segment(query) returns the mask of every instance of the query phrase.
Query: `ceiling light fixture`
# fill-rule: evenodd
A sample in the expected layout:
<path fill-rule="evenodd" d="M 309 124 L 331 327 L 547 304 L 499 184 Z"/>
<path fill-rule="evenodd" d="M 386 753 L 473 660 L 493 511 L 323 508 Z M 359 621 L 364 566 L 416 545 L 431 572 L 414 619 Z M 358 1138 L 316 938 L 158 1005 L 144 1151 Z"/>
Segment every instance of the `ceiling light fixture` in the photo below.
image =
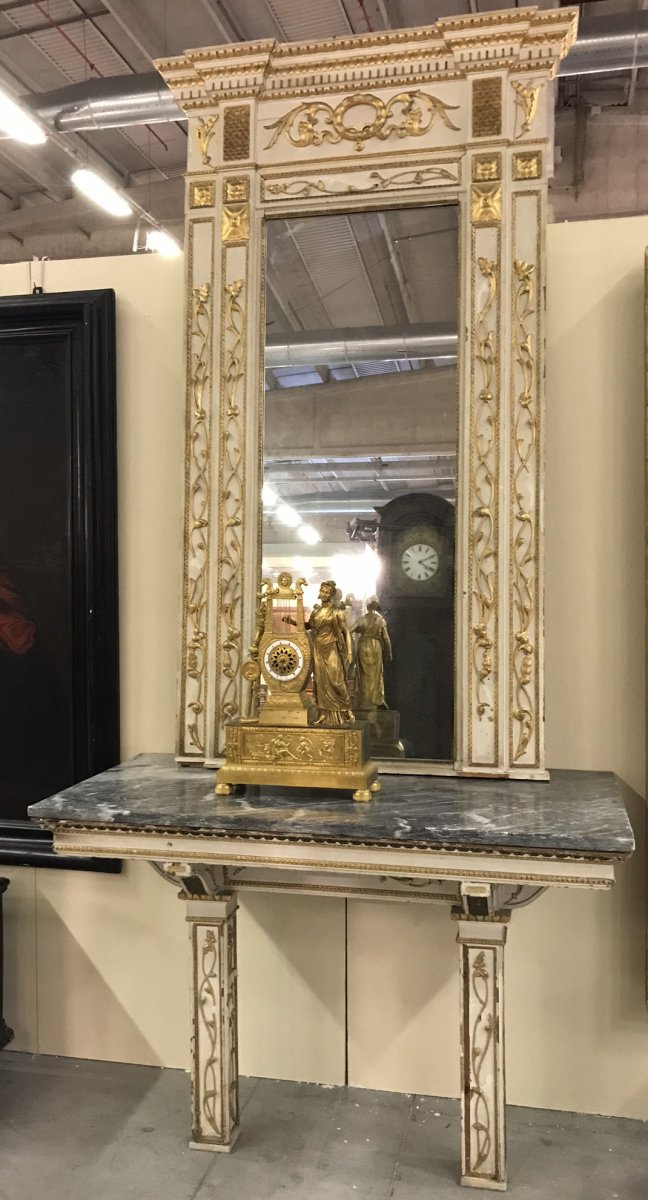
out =
<path fill-rule="evenodd" d="M 86 168 L 81 168 L 74 171 L 71 177 L 74 186 L 95 204 L 115 217 L 126 217 L 132 214 L 132 207 L 120 193 L 95 172 Z"/>
<path fill-rule="evenodd" d="M 281 523 L 286 525 L 291 528 L 296 528 L 302 524 L 300 515 L 290 506 L 282 502 L 277 505 L 275 512 L 277 518 Z"/>
<path fill-rule="evenodd" d="M 264 483 L 262 490 L 262 501 L 265 508 L 272 508 L 279 502 L 279 496 L 269 483 Z"/>
<path fill-rule="evenodd" d="M 311 545 L 315 545 L 321 541 L 321 536 L 317 529 L 312 525 L 306 523 L 299 526 L 297 533 L 300 539 L 306 543 Z"/>
<path fill-rule="evenodd" d="M 37 145 L 42 144 L 47 140 L 47 136 L 41 125 L 36 121 L 4 91 L 0 88 L 0 130 L 10 138 L 28 145 Z"/>
<path fill-rule="evenodd" d="M 181 255 L 182 249 L 179 243 L 169 233 L 159 228 L 154 228 L 147 231 L 146 240 L 146 250 L 158 253 L 164 257 L 177 257 Z"/>

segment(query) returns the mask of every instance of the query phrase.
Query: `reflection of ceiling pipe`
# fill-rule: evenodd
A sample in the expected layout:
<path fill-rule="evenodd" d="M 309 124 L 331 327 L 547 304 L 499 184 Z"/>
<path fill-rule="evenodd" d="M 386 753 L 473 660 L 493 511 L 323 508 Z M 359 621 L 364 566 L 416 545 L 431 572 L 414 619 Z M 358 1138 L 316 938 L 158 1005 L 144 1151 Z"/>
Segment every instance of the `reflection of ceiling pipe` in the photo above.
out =
<path fill-rule="evenodd" d="M 266 344 L 265 365 L 269 368 L 306 365 L 340 366 L 355 362 L 380 361 L 400 359 L 428 359 L 457 356 L 457 328 L 451 324 L 436 323 L 393 327 L 382 326 L 339 330 L 310 331 L 281 336 L 269 336 Z"/>
<path fill-rule="evenodd" d="M 178 106 L 170 90 L 156 71 L 146 74 L 93 79 L 55 91 L 22 97 L 23 102 L 45 122 L 67 132 L 187 120 L 186 116 Z M 634 14 L 592 20 L 584 28 L 571 51 L 560 64 L 559 75 L 566 76 L 627 70 L 648 66 L 648 13 L 641 11 Z"/>

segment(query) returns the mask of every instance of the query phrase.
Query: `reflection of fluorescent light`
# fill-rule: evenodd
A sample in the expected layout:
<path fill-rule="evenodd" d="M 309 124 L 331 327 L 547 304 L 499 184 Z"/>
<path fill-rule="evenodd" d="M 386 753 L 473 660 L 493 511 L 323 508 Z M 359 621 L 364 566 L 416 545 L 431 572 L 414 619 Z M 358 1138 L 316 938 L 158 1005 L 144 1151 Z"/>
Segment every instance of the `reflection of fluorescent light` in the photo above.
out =
<path fill-rule="evenodd" d="M 268 483 L 264 483 L 262 490 L 262 501 L 264 506 L 270 508 L 274 507 L 280 499 L 277 493 Z"/>
<path fill-rule="evenodd" d="M 72 173 L 72 181 L 75 187 L 101 208 L 116 217 L 125 217 L 131 215 L 133 210 L 130 205 L 120 193 L 103 179 L 94 171 L 83 168 Z"/>
<path fill-rule="evenodd" d="M 297 512 L 292 507 L 282 502 L 277 505 L 275 514 L 280 522 L 292 528 L 296 528 L 301 525 L 301 518 Z"/>
<path fill-rule="evenodd" d="M 40 124 L 36 121 L 4 91 L 0 89 L 0 129 L 10 138 L 24 144 L 33 145 L 42 144 L 47 140 L 47 136 Z"/>
<path fill-rule="evenodd" d="M 156 252 L 165 257 L 176 257 L 182 254 L 181 246 L 172 236 L 162 229 L 154 228 L 147 231 L 146 240 L 146 250 Z"/>
<path fill-rule="evenodd" d="M 309 524 L 302 524 L 298 529 L 298 535 L 300 539 L 309 544 L 314 545 L 321 541 L 321 535 L 315 527 Z"/>

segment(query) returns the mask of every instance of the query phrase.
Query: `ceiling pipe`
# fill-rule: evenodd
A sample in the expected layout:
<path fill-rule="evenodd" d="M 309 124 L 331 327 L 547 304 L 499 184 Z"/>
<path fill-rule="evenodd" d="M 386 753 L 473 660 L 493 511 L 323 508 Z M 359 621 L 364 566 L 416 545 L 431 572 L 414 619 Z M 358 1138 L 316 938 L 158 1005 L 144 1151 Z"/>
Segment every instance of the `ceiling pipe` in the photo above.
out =
<path fill-rule="evenodd" d="M 633 70 L 648 66 L 648 12 L 640 10 L 631 15 L 600 17 L 587 23 L 580 33 L 573 48 L 560 64 L 559 73 L 560 77 Z"/>
<path fill-rule="evenodd" d="M 266 343 L 265 366 L 271 368 L 324 364 L 329 367 L 343 366 L 356 362 L 422 359 L 434 359 L 444 357 L 457 357 L 457 328 L 449 324 L 436 323 L 432 324 L 389 327 L 383 326 L 336 330 L 311 331 L 287 335 L 269 335 Z"/>
<path fill-rule="evenodd" d="M 145 74 L 93 79 L 50 92 L 23 97 L 23 103 L 46 124 L 51 124 L 62 132 L 76 132 L 180 121 L 187 121 L 186 116 L 178 106 L 171 92 L 157 71 Z"/>
<path fill-rule="evenodd" d="M 23 102 L 42 120 L 63 132 L 73 132 L 182 121 L 187 119 L 170 90 L 156 71 L 146 74 L 93 79 L 55 91 L 22 97 Z M 586 25 L 570 52 L 560 65 L 559 76 L 569 76 L 632 70 L 648 66 L 648 12 L 639 11 L 631 16 L 597 18 Z"/>

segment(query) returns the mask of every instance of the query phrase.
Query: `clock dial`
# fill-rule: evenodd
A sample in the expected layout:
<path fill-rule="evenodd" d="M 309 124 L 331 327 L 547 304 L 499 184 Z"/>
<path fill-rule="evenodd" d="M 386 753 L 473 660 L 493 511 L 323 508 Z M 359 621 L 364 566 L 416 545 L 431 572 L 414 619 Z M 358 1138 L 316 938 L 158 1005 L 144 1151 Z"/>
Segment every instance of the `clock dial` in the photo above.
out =
<path fill-rule="evenodd" d="M 301 650 L 297 644 L 286 639 L 276 639 L 267 646 L 264 655 L 264 666 L 267 673 L 271 678 L 279 682 L 290 682 L 300 674 L 304 663 L 304 658 Z"/>
<path fill-rule="evenodd" d="M 422 542 L 409 545 L 402 554 L 401 565 L 406 576 L 416 582 L 422 582 L 430 580 L 437 572 L 439 565 L 439 555 L 435 547 Z"/>

